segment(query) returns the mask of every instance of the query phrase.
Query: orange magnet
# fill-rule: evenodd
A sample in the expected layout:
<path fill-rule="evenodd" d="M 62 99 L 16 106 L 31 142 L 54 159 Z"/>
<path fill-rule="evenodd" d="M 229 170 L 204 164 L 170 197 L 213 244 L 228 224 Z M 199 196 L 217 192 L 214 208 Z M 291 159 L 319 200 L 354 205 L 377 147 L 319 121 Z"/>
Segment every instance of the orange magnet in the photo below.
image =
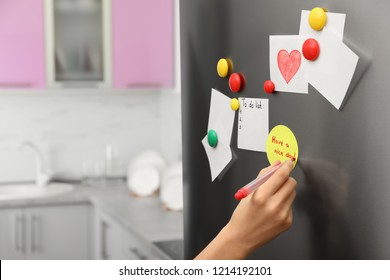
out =
<path fill-rule="evenodd" d="M 274 83 L 270 80 L 266 80 L 264 83 L 264 91 L 269 94 L 272 94 L 274 92 L 275 88 L 275 87 Z"/>
<path fill-rule="evenodd" d="M 234 73 L 230 76 L 229 81 L 229 86 L 231 90 L 231 91 L 236 92 L 236 93 L 240 91 L 244 88 L 245 84 L 245 80 L 242 74 L 238 73 Z"/>
<path fill-rule="evenodd" d="M 320 47 L 318 41 L 312 38 L 308 38 L 304 43 L 302 47 L 302 53 L 304 57 L 308 60 L 312 61 L 316 60 L 319 55 L 320 51 Z"/>
<path fill-rule="evenodd" d="M 326 25 L 327 21 L 326 9 L 318 7 L 314 8 L 313 8 L 309 14 L 309 18 L 308 19 L 310 27 L 317 31 L 321 31 L 325 25 Z"/>

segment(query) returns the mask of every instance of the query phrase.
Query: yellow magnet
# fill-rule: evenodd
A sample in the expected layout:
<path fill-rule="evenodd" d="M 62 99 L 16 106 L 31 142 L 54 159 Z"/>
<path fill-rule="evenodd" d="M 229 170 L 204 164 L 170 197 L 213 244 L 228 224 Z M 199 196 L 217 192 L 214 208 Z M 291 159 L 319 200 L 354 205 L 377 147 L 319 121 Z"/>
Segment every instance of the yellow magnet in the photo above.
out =
<path fill-rule="evenodd" d="M 218 75 L 222 78 L 225 78 L 228 74 L 232 72 L 232 63 L 230 59 L 226 58 L 221 58 L 218 62 L 217 67 L 217 71 Z"/>
<path fill-rule="evenodd" d="M 309 24 L 314 30 L 321 31 L 325 25 L 326 25 L 327 21 L 326 9 L 318 7 L 314 8 L 313 8 L 309 14 L 309 19 L 308 17 L 309 23 Z"/>
<path fill-rule="evenodd" d="M 240 103 L 238 99 L 237 98 L 233 98 L 232 100 L 231 98 L 231 104 L 230 102 L 231 108 L 232 110 L 237 111 L 239 109 L 240 105 Z"/>

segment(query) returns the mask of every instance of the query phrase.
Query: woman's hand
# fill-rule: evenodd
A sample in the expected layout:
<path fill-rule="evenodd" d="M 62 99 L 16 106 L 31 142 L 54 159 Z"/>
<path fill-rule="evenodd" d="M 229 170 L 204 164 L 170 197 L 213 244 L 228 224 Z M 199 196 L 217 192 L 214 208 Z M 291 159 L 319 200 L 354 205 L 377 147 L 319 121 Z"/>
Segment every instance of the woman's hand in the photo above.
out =
<path fill-rule="evenodd" d="M 290 228 L 293 219 L 292 210 L 292 204 L 296 195 L 296 181 L 290 175 L 293 168 L 293 162 L 288 159 L 266 182 L 250 195 L 240 201 L 233 214 L 229 222 L 221 231 L 213 241 L 195 258 L 198 259 L 241 259 L 245 258 L 257 248 L 270 241 L 283 232 Z M 281 162 L 277 161 L 269 167 L 261 170 L 260 174 L 264 173 L 274 166 L 281 164 Z"/>

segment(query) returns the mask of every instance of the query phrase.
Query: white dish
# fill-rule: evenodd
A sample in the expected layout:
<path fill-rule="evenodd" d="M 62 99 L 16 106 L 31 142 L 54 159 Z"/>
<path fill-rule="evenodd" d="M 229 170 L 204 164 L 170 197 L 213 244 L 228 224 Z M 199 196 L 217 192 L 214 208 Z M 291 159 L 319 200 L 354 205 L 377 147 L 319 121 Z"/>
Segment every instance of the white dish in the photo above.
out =
<path fill-rule="evenodd" d="M 166 167 L 166 162 L 160 153 L 154 150 L 146 150 L 137 155 L 130 164 L 128 170 L 127 175 L 127 179 L 128 187 L 132 194 L 139 196 L 149 196 L 155 194 L 158 190 L 161 184 L 161 179 L 162 173 Z"/>
<path fill-rule="evenodd" d="M 179 211 L 183 209 L 183 181 L 182 162 L 177 162 L 165 170 L 162 181 L 160 193 L 160 198 L 163 204 L 168 210 Z"/>
<path fill-rule="evenodd" d="M 160 197 L 163 204 L 168 210 L 177 211 L 179 211 L 183 209 L 183 188 L 182 177 L 178 176 L 171 179 L 167 182 L 161 187 Z"/>
<path fill-rule="evenodd" d="M 141 197 L 150 196 L 156 193 L 159 188 L 160 184 L 160 175 L 158 171 L 155 167 L 151 166 L 142 166 L 132 170 L 129 174 L 128 179 L 128 186 L 131 192 L 136 195 Z"/>
<path fill-rule="evenodd" d="M 153 166 L 157 168 L 159 172 L 161 172 L 165 169 L 167 164 L 165 159 L 164 159 L 160 153 L 154 150 L 147 150 L 138 154 L 132 161 L 129 166 L 130 171 L 141 166 Z"/>

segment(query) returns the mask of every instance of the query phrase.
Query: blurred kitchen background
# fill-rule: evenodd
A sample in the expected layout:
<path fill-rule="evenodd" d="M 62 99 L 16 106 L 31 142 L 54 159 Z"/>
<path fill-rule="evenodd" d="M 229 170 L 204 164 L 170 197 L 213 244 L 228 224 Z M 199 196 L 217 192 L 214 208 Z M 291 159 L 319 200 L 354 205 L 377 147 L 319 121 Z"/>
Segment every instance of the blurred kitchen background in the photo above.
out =
<path fill-rule="evenodd" d="M 4 0 L 0 2 L 0 98 L 0 259 L 183 259 L 182 179 L 181 154 L 180 67 L 178 12 L 179 0 Z"/>

